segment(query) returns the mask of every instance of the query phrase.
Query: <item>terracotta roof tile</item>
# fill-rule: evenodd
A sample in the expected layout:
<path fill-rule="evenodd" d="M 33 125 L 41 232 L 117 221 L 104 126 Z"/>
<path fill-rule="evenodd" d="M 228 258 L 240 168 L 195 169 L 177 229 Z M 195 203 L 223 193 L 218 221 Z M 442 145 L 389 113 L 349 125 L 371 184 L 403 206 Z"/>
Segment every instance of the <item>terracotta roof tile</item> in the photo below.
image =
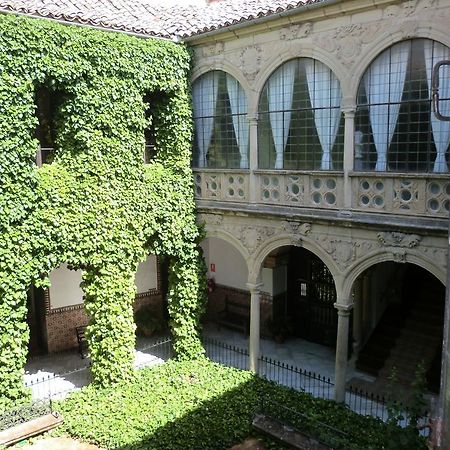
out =
<path fill-rule="evenodd" d="M 325 0 L 225 0 L 203 5 L 176 4 L 169 5 L 161 0 L 0 0 L 0 11 L 21 13 L 29 15 L 78 23 L 115 30 L 119 30 L 144 35 L 171 38 L 180 38 L 198 35 L 242 22 L 250 21 L 314 3 L 319 3 Z"/>

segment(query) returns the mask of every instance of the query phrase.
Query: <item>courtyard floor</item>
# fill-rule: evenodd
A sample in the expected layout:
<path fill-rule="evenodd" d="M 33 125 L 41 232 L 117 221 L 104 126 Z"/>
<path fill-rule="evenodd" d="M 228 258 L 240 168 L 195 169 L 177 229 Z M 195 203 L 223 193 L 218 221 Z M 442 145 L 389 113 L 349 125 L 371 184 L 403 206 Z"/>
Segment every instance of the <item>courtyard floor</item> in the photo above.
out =
<path fill-rule="evenodd" d="M 69 351 L 32 358 L 27 364 L 24 379 L 26 384 L 32 387 L 34 398 L 45 398 L 50 394 L 54 397 L 62 397 L 68 392 L 88 384 L 91 380 L 89 365 L 91 360 L 81 358 L 76 348 Z M 323 377 L 334 380 L 334 374 L 335 354 L 334 349 L 306 341 L 302 339 L 288 339 L 281 345 L 270 339 L 261 339 L 260 348 L 263 356 L 287 365 L 296 367 L 305 371 L 311 371 Z M 242 350 L 248 350 L 248 338 L 239 332 L 217 327 L 215 324 L 207 324 L 204 329 L 205 337 Z M 158 338 L 152 337 L 147 338 L 137 337 L 135 367 L 149 366 L 163 362 L 161 348 L 152 346 Z M 354 370 L 350 363 L 347 375 L 347 380 L 356 377 L 372 382 L 373 378 Z M 242 366 L 246 366 L 246 360 L 242 359 Z M 218 348 L 214 351 L 222 352 Z M 221 358 L 212 358 L 217 361 Z"/>

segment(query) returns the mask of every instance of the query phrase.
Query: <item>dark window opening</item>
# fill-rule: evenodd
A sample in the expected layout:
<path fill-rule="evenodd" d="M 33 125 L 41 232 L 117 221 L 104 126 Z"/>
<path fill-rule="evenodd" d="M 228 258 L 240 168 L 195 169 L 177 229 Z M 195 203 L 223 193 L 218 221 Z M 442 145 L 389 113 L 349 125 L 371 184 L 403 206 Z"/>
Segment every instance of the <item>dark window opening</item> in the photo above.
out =
<path fill-rule="evenodd" d="M 39 141 L 39 145 L 36 156 L 36 163 L 39 168 L 44 164 L 50 164 L 53 162 L 55 151 L 56 132 L 57 126 L 58 114 L 65 96 L 61 91 L 51 90 L 45 86 L 37 86 L 35 93 L 36 114 L 38 119 L 38 125 L 35 131 L 35 138 Z"/>

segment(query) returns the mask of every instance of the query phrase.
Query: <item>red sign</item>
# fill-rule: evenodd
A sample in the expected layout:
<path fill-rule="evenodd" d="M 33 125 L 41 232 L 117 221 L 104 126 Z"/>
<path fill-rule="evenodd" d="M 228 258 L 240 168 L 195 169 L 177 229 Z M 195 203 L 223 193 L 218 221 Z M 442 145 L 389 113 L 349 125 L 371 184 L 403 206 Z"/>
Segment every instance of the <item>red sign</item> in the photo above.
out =
<path fill-rule="evenodd" d="M 215 269 L 215 265 L 216 264 L 212 263 L 210 265 L 210 270 L 211 272 L 215 272 L 216 271 Z"/>

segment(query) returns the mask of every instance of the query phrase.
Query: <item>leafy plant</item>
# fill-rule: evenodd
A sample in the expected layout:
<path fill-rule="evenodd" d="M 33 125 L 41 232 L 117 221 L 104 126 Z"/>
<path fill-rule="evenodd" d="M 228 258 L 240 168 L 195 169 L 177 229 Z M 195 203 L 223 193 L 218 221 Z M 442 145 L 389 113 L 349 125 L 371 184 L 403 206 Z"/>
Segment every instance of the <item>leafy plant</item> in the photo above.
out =
<path fill-rule="evenodd" d="M 387 441 L 385 424 L 378 419 L 360 416 L 341 404 L 321 399 L 315 399 L 311 395 L 284 387 L 261 378 L 250 372 L 225 367 L 202 358 L 194 361 L 171 361 L 160 366 L 139 370 L 134 381 L 102 389 L 88 386 L 56 406 L 66 419 L 57 433 L 67 433 L 82 440 L 95 443 L 105 448 L 134 450 L 155 449 L 188 450 L 222 450 L 242 441 L 247 437 L 254 434 L 251 423 L 254 412 L 258 410 L 261 392 L 266 399 L 289 408 L 297 413 L 291 415 L 285 414 L 282 418 L 300 429 L 306 421 L 298 413 L 308 416 L 308 431 L 317 437 L 329 439 L 329 432 L 319 424 L 326 424 L 345 433 L 339 440 L 339 445 L 347 450 L 379 450 L 385 447 Z M 270 449 L 285 449 L 283 445 L 265 439 Z"/>
<path fill-rule="evenodd" d="M 26 291 L 32 285 L 45 286 L 49 284 L 47 274 L 64 262 L 74 269 L 82 269 L 86 311 L 91 318 L 87 329 L 94 385 L 105 386 L 133 378 L 135 330 L 132 307 L 135 295 L 134 278 L 138 264 L 150 253 L 168 257 L 170 261 L 168 303 L 175 351 L 179 359 L 198 358 L 204 351 L 199 337 L 200 327 L 199 319 L 204 309 L 205 266 L 197 250 L 200 233 L 195 222 L 195 209 L 190 158 L 192 127 L 189 86 L 190 56 L 185 46 L 164 40 L 139 39 L 122 34 L 62 25 L 54 22 L 5 14 L 0 19 L 0 167 L 0 410 L 26 396 L 22 380 L 29 336 L 27 321 Z M 35 159 L 38 142 L 34 137 L 38 122 L 36 110 L 36 93 L 42 86 L 61 100 L 55 113 L 53 136 L 56 150 L 52 163 L 37 169 Z M 143 165 L 144 131 L 151 121 L 154 130 L 157 154 L 151 164 Z"/>

